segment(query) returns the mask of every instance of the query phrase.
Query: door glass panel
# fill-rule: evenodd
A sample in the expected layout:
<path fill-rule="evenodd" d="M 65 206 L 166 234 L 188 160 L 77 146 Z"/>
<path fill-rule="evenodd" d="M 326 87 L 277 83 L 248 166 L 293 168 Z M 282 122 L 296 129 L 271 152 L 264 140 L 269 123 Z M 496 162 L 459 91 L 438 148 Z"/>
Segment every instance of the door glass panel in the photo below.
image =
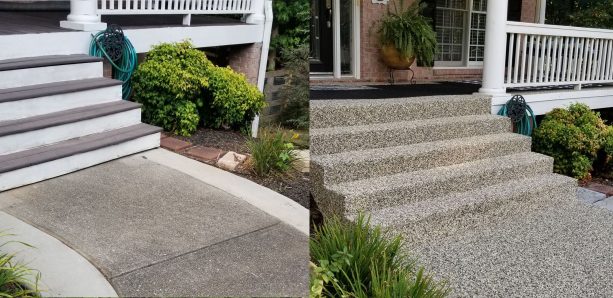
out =
<path fill-rule="evenodd" d="M 437 61 L 454 62 L 462 62 L 464 56 L 463 52 L 464 48 L 465 25 L 465 21 L 467 14 L 467 0 L 437 0 L 435 25 L 439 50 L 436 59 Z"/>
<path fill-rule="evenodd" d="M 473 0 L 473 10 L 471 11 L 470 34 L 470 48 L 469 61 L 483 62 L 485 39 L 485 35 L 487 0 Z"/>
<path fill-rule="evenodd" d="M 319 1 L 311 1 L 311 23 L 310 46 L 310 53 L 311 59 L 316 60 L 320 60 L 320 21 L 319 16 L 320 18 L 320 12 Z"/>
<path fill-rule="evenodd" d="M 341 70 L 342 74 L 348 74 L 352 73 L 352 62 L 353 52 L 352 45 L 353 29 L 352 31 L 353 23 L 353 5 L 352 7 L 353 0 L 340 0 L 340 31 L 341 59 Z"/>

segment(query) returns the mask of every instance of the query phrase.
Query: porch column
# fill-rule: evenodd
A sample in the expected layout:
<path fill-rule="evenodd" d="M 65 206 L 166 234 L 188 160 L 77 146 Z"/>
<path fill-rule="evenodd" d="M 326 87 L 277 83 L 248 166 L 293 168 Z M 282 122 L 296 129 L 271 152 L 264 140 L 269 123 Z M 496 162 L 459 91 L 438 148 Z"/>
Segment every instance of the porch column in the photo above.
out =
<path fill-rule="evenodd" d="M 97 8 L 98 0 L 70 0 L 70 13 L 67 17 L 67 21 L 60 21 L 60 27 L 76 30 L 89 31 L 98 31 L 106 29 L 106 23 L 102 23 L 100 15 L 97 14 Z"/>
<path fill-rule="evenodd" d="M 485 44 L 482 85 L 478 93 L 489 95 L 499 95 L 507 93 L 504 85 L 506 42 L 506 28 L 508 5 L 508 0 L 488 0 L 487 5 L 487 13 L 485 35 Z"/>
<path fill-rule="evenodd" d="M 266 17 L 264 13 L 265 13 L 265 1 L 263 0 L 252 0 L 251 4 L 254 11 L 246 17 L 246 23 L 253 24 L 263 24 L 265 21 Z"/>

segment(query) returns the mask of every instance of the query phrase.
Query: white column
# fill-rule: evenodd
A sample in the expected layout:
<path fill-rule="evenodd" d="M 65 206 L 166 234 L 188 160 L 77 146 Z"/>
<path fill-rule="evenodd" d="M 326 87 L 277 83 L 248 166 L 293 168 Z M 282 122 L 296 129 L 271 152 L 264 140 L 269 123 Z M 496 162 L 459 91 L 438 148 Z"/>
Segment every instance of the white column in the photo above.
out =
<path fill-rule="evenodd" d="M 546 16 L 546 0 L 539 0 L 538 4 L 538 23 L 543 24 L 545 24 Z"/>
<path fill-rule="evenodd" d="M 340 28 L 341 24 L 340 19 L 340 0 L 332 0 L 332 6 L 333 14 L 332 18 L 333 40 L 333 74 L 334 78 L 341 78 L 341 32 Z"/>
<path fill-rule="evenodd" d="M 485 36 L 485 46 L 483 72 L 482 85 L 479 91 L 480 94 L 493 95 L 501 95 L 507 93 L 504 85 L 506 42 L 506 28 L 508 5 L 508 0 L 488 0 L 487 7 L 486 31 Z"/>
<path fill-rule="evenodd" d="M 253 12 L 247 16 L 246 21 L 246 23 L 253 24 L 262 24 L 265 22 L 266 18 L 264 10 L 265 9 L 265 5 L 264 0 L 252 0 L 251 5 Z"/>
<path fill-rule="evenodd" d="M 97 13 L 97 0 L 70 0 L 70 13 L 67 17 L 67 21 L 60 21 L 60 27 L 76 30 L 89 31 L 98 31 L 106 29 L 106 24 L 101 22 L 101 17 Z"/>
<path fill-rule="evenodd" d="M 261 2 L 264 19 L 263 22 L 263 31 L 261 51 L 258 73 L 257 82 L 257 86 L 260 91 L 264 92 L 265 78 L 266 70 L 268 61 L 268 55 L 270 44 L 273 21 L 273 7 L 272 0 L 266 0 Z M 252 123 L 252 137 L 257 137 L 259 126 L 259 115 L 256 115 Z M 249 23 L 249 18 L 247 20 Z"/>

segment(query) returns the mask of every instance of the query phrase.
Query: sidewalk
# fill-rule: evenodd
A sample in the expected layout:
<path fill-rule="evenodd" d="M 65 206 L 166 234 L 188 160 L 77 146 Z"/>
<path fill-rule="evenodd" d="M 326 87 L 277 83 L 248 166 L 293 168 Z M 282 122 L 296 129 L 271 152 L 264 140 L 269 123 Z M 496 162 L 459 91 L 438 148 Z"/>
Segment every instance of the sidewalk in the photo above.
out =
<path fill-rule="evenodd" d="M 112 285 L 120 296 L 306 296 L 308 289 L 308 236 L 283 220 L 283 216 L 272 216 L 245 200 L 175 169 L 147 159 L 153 151 L 121 159 L 61 177 L 0 194 L 0 211 L 5 212 L 55 237 L 90 261 Z M 234 184 L 232 192 L 236 194 L 242 184 Z"/>

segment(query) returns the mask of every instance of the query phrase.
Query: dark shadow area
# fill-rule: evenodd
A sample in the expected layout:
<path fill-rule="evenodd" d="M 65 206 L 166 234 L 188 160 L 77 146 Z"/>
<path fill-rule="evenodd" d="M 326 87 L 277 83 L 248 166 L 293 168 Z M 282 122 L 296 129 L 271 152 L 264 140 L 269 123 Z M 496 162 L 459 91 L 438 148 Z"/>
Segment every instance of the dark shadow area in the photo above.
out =
<path fill-rule="evenodd" d="M 310 94 L 311 100 L 332 99 L 372 99 L 391 98 L 414 97 L 444 95 L 454 95 L 471 94 L 478 91 L 480 84 L 461 82 L 439 82 L 433 83 L 407 85 L 375 85 L 353 86 L 319 85 L 311 86 Z"/>

